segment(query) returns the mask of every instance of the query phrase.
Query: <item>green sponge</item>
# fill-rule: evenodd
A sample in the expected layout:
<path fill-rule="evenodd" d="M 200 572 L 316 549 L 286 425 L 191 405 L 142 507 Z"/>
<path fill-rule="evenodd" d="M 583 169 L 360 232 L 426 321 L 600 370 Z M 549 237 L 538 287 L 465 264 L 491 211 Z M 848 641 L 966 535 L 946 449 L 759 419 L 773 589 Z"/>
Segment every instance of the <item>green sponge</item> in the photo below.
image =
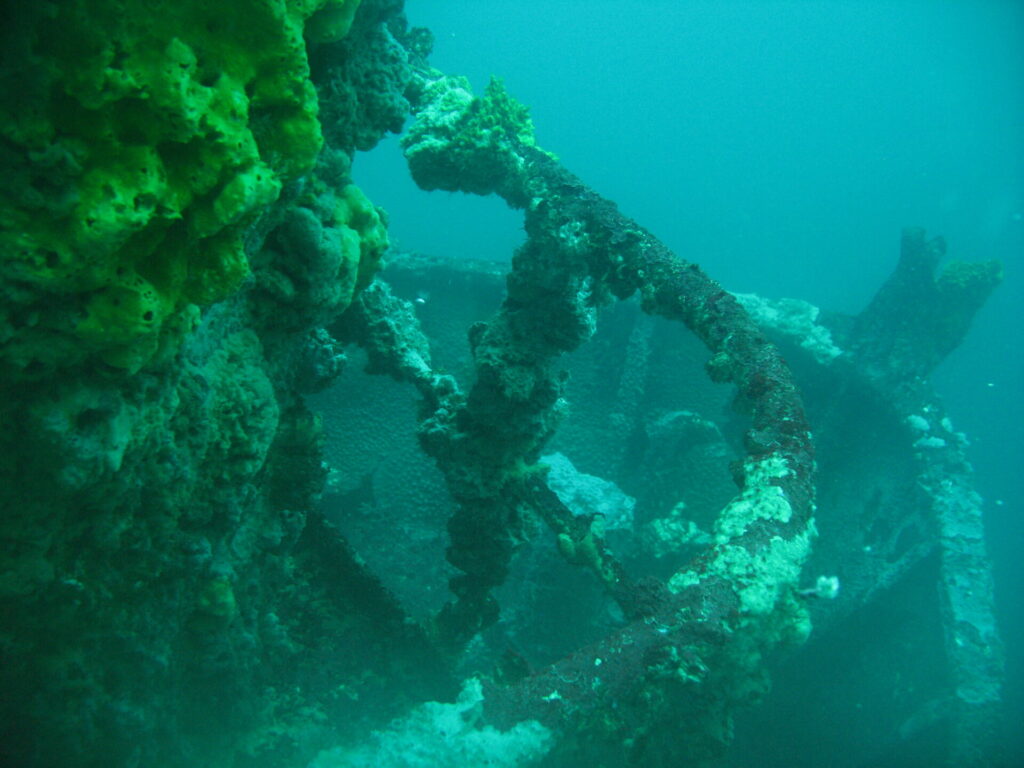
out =
<path fill-rule="evenodd" d="M 0 136 L 7 148 L 0 158 L 0 364 L 13 378 L 49 375 L 53 367 L 97 359 L 129 371 L 138 370 L 169 340 L 159 338 L 189 325 L 174 319 L 193 314 L 190 306 L 218 301 L 236 290 L 249 271 L 241 240 L 248 223 L 279 195 L 282 185 L 311 170 L 322 145 L 315 89 L 310 81 L 306 44 L 338 39 L 347 32 L 359 0 L 236 0 L 226 5 L 197 0 L 69 0 L 40 4 L 16 17 L 18 50 L 10 52 L 0 73 Z"/>

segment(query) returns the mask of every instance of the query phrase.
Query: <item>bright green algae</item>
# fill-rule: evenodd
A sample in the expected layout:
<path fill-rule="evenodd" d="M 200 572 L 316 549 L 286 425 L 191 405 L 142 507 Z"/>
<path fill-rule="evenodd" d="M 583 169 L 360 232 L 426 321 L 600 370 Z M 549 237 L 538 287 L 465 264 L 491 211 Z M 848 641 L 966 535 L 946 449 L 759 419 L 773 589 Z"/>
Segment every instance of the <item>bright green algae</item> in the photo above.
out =
<path fill-rule="evenodd" d="M 39 378 L 65 366 L 98 359 L 121 370 L 136 371 L 164 350 L 175 349 L 182 334 L 193 326 L 197 308 L 230 296 L 250 273 L 242 242 L 245 230 L 290 182 L 311 169 L 322 145 L 315 90 L 310 80 L 306 46 L 345 36 L 359 0 L 239 0 L 229 5 L 193 0 L 139 4 L 120 0 L 78 0 L 18 8 L 8 35 L 1 100 L 4 180 L 0 188 L 0 298 L 0 364 L 10 378 Z"/>

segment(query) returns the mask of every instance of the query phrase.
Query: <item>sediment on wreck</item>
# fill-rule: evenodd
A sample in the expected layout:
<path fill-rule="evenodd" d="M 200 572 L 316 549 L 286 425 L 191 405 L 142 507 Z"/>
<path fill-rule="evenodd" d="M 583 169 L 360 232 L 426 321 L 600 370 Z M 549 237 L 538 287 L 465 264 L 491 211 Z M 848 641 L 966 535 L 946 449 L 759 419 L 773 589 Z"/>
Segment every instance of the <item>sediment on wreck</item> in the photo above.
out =
<path fill-rule="evenodd" d="M 477 381 L 472 392 L 443 408 L 454 441 L 472 441 L 474 430 L 493 433 L 536 393 L 542 393 L 526 412 L 556 414 L 549 366 L 554 357 L 584 342 L 594 330 L 594 311 L 612 295 L 623 297 L 639 291 L 645 309 L 683 320 L 715 353 L 708 367 L 714 378 L 734 378 L 749 401 L 751 390 L 763 395 L 766 384 L 755 354 L 738 363 L 716 345 L 725 340 L 742 349 L 744 340 L 729 297 L 693 267 L 668 254 L 657 241 L 557 165 L 554 157 L 535 146 L 526 113 L 493 82 L 483 99 L 472 98 L 464 81 L 420 70 L 418 121 L 404 141 L 411 170 L 422 187 L 483 193 L 498 192 L 511 206 L 525 209 L 528 240 L 515 256 L 502 309 L 493 320 L 476 325 L 469 334 Z M 487 688 L 489 716 L 507 725 L 530 716 L 570 732 L 597 717 L 612 741 L 642 730 L 644 758 L 658 760 L 656 715 L 649 710 L 627 714 L 621 703 L 645 685 L 635 683 L 647 662 L 670 645 L 674 659 L 684 647 L 692 671 L 717 666 L 722 674 L 708 676 L 722 686 L 703 696 L 680 696 L 672 705 L 701 731 L 688 751 L 695 756 L 716 751 L 707 744 L 728 730 L 728 707 L 714 697 L 732 688 L 748 695 L 757 688 L 751 667 L 738 674 L 722 636 L 716 637 L 705 620 L 703 638 L 687 637 L 684 630 L 666 644 L 633 627 L 517 684 Z M 459 504 L 459 485 L 466 481 L 467 455 L 460 458 L 458 477 L 444 467 L 449 450 L 434 422 L 426 450 L 438 460 L 456 503 L 450 561 L 465 572 L 452 583 L 457 598 L 437 617 L 447 642 L 469 636 L 494 619 L 494 606 L 481 600 L 502 576 L 515 536 L 516 517 L 480 505 L 480 485 L 473 485 L 474 505 Z M 598 537 L 569 531 L 557 516 L 543 510 L 543 500 L 521 490 L 544 486 L 544 464 L 534 470 L 510 466 L 505 483 L 497 482 L 504 505 L 510 497 L 537 513 L 555 530 L 563 557 L 590 568 L 606 583 L 626 614 L 654 619 L 667 600 L 664 592 L 632 584 L 612 559 L 607 563 Z M 926 358 L 931 366 L 962 339 L 972 314 L 994 283 L 995 267 L 984 265 L 953 269 L 970 277 L 938 292 L 954 302 L 963 295 L 966 306 Z M 783 409 L 772 412 L 755 412 L 746 448 L 761 453 L 781 445 L 780 436 L 764 428 L 775 415 L 781 424 L 807 425 Z M 780 621 L 766 647 L 783 635 L 797 636 L 806 631 L 802 614 L 782 601 L 777 604 Z M 710 556 L 698 559 L 696 569 L 676 573 L 669 586 L 696 586 Z M 678 604 L 654 621 L 662 633 L 694 608 Z M 714 583 L 704 583 L 702 609 L 731 595 Z M 777 562 L 785 573 L 787 557 L 799 562 L 806 553 L 806 538 Z M 533 416 L 534 440 L 543 445 L 550 421 Z M 520 439 L 516 453 L 527 466 L 539 449 Z M 618 725 L 613 725 L 601 703 L 603 694 L 620 709 Z M 721 529 L 746 530 L 727 507 Z M 502 418 L 474 424 L 473 401 L 481 412 L 498 414 Z M 749 592 L 741 598 L 740 613 L 759 603 Z M 474 525 L 459 542 L 460 515 Z M 770 532 L 761 542 L 770 548 L 782 540 Z M 871 307 L 858 321 L 863 329 L 871 325 Z M 763 510 L 772 508 L 772 498 L 754 500 Z M 934 322 L 919 317 L 915 322 L 929 332 Z M 628 610 L 631 591 L 640 608 Z M 714 618 L 726 625 L 728 609 Z M 866 347 L 872 343 L 863 332 L 860 343 Z M 505 548 L 490 546 L 495 539 L 505 542 Z M 754 653 L 755 639 L 743 651 Z M 876 321 L 879 334 L 888 323 Z M 648 693 L 658 685 L 648 678 Z M 673 739 L 688 738 L 676 729 Z"/>
<path fill-rule="evenodd" d="M 935 764 L 963 762 L 963 747 L 972 747 L 979 765 L 998 765 L 999 698 L 974 711 L 976 728 L 954 727 L 957 662 L 944 648 L 948 620 L 938 599 L 943 593 L 937 503 L 946 488 L 978 503 L 965 453 L 968 445 L 926 384 L 918 383 L 914 399 L 894 403 L 891 386 L 871 384 L 845 348 L 850 318 L 841 318 L 797 299 L 769 300 L 746 294 L 739 299 L 791 365 L 816 436 L 818 538 L 804 570 L 803 587 L 814 592 L 818 575 L 838 574 L 840 589 L 833 599 L 806 598 L 814 629 L 807 643 L 763 662 L 772 670 L 772 689 L 760 706 L 739 708 L 729 759 L 739 763 L 756 755 L 766 765 L 783 765 L 803 754 L 843 752 L 851 762 L 885 758 L 894 765 L 924 754 Z M 734 488 L 728 472 L 729 459 L 740 456 L 742 422 L 729 415 L 729 388 L 713 384 L 702 371 L 707 351 L 681 324 L 644 315 L 635 300 L 605 306 L 593 338 L 559 363 L 568 373 L 564 393 L 571 409 L 540 458 L 545 465 L 551 452 L 568 456 L 579 469 L 596 474 L 637 500 L 632 532 L 609 530 L 613 547 L 632 576 L 655 574 L 665 580 L 699 548 Z M 494 672 L 505 686 L 621 631 L 598 581 L 585 569 L 567 564 L 551 530 L 531 530 L 516 552 L 509 580 L 496 594 L 503 608 L 500 624 L 483 635 L 496 661 L 507 644 L 521 651 L 525 659 L 502 658 Z M 382 275 L 407 313 L 425 332 L 414 344 L 388 340 L 416 356 L 427 350 L 431 367 L 470 382 L 473 368 L 464 330 L 494 310 L 503 296 L 504 270 L 501 265 L 417 254 L 394 254 Z M 372 513 L 384 534 L 406 524 L 408 500 L 420 500 L 423 530 L 440 530 L 449 508 L 442 477 L 410 436 L 397 438 L 416 418 L 416 410 L 404 406 L 408 390 L 390 384 L 372 402 L 353 402 L 349 395 L 375 385 L 355 372 L 323 403 L 335 425 L 370 423 L 396 437 L 374 448 L 390 456 L 374 473 Z M 393 540 L 390 554 L 374 556 L 373 540 L 359 534 L 360 519 L 346 522 L 377 572 L 388 573 L 408 605 L 435 606 L 443 579 L 443 542 L 404 544 Z M 992 598 L 986 561 L 973 561 L 957 581 L 980 607 Z M 981 625 L 986 664 L 974 669 L 997 688 L 1001 679 L 997 632 Z M 330 440 L 332 459 L 348 464 L 340 434 Z M 367 464 L 355 462 L 342 484 L 358 483 Z M 592 674 L 597 657 L 580 656 L 579 673 Z M 394 576 L 404 568 L 420 577 L 416 584 Z M 557 692 L 572 675 L 547 678 Z M 954 481 L 933 488 L 928 476 Z M 980 526 L 981 506 L 975 506 L 970 517 Z M 372 371 L 385 372 L 375 351 Z M 391 326 L 377 323 L 375 333 L 390 332 Z"/>
<path fill-rule="evenodd" d="M 500 193 L 510 205 L 526 209 L 527 242 L 515 255 L 505 298 L 496 316 L 469 329 L 476 378 L 463 395 L 448 380 L 440 397 L 421 336 L 406 307 L 403 324 L 383 293 L 365 293 L 347 334 L 369 348 L 371 365 L 418 384 L 426 399 L 420 430 L 421 444 L 443 472 L 456 507 L 449 524 L 449 561 L 462 572 L 450 582 L 454 596 L 433 622 L 442 644 L 458 647 L 498 617 L 491 593 L 505 577 L 522 512 L 547 504 L 541 490 L 545 468 L 536 459 L 562 414 L 562 383 L 551 363 L 592 336 L 599 306 L 639 292 L 644 310 L 684 322 L 709 348 L 711 378 L 737 386 L 737 405 L 751 415 L 745 443 L 748 455 L 735 476 L 741 491 L 720 515 L 717 544 L 664 584 L 633 584 L 606 551 L 597 526 L 569 527 L 571 517 L 542 509 L 537 513 L 552 526 L 566 560 L 592 569 L 635 622 L 563 663 L 508 686 L 485 686 L 487 718 L 505 728 L 529 718 L 565 733 L 589 733 L 598 749 L 620 749 L 655 764 L 670 757 L 669 741 L 697 758 L 715 755 L 727 739 L 732 706 L 764 683 L 759 654 L 777 643 L 806 636 L 806 614 L 793 592 L 813 534 L 813 461 L 809 432 L 793 381 L 781 359 L 733 297 L 692 265 L 672 255 L 656 239 L 582 184 L 535 144 L 525 111 L 494 82 L 483 99 L 473 99 L 462 80 L 422 72 L 416 124 L 403 141 L 412 172 L 422 187 Z M 587 752 L 583 738 L 563 741 L 564 749 Z"/>
<path fill-rule="evenodd" d="M 1000 764 L 1003 722 L 1001 692 L 1005 667 L 1003 647 L 996 621 L 992 569 L 985 542 L 982 499 L 974 489 L 974 471 L 966 457 L 966 438 L 957 432 L 927 380 L 930 373 L 962 341 L 976 314 L 1003 278 L 999 261 L 973 262 L 952 261 L 939 267 L 946 255 L 946 243 L 941 237 L 929 237 L 922 228 L 904 229 L 897 267 L 866 308 L 853 319 L 834 318 L 837 340 L 851 351 L 844 362 L 854 370 L 847 374 L 851 386 L 862 385 L 902 419 L 912 441 L 921 497 L 918 507 L 925 511 L 932 535 L 928 540 L 939 556 L 939 590 L 948 690 L 940 706 L 918 716 L 916 728 L 943 723 L 946 765 L 981 767 Z"/>

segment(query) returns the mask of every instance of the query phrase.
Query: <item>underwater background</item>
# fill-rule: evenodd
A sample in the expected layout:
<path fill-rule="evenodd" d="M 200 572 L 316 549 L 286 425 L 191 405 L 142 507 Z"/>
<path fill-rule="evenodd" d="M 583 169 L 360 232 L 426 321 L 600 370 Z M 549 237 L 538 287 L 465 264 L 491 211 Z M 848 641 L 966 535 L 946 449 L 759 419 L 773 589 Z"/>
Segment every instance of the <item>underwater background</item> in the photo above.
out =
<path fill-rule="evenodd" d="M 804 299 L 825 308 L 851 313 L 861 310 L 895 265 L 900 228 L 917 225 L 946 238 L 951 258 L 1002 260 L 1005 279 L 976 317 L 970 334 L 931 377 L 957 428 L 968 434 L 995 575 L 998 617 L 1007 655 L 1007 722 L 1024 724 L 1024 490 L 1020 482 L 1024 450 L 1024 3 L 1007 0 L 968 2 L 822 0 L 806 2 L 675 2 L 671 0 L 524 0 L 517 2 L 418 0 L 407 7 L 410 23 L 429 27 L 437 36 L 431 61 L 443 71 L 464 73 L 480 91 L 493 74 L 502 78 L 512 95 L 529 106 L 540 144 L 683 257 L 699 263 L 729 290 Z M 391 215 L 390 233 L 401 248 L 506 261 L 522 239 L 519 216 L 497 199 L 439 192 L 425 197 L 413 184 L 399 185 L 405 167 L 394 137 L 354 163 L 354 176 Z M 1015 759 L 1024 762 L 1024 727 L 1012 727 Z"/>
<path fill-rule="evenodd" d="M 1024 354 L 1024 5 L 1020 2 L 742 2 L 531 0 L 7 0 L 0 12 L 0 768 L 502 768 L 751 768 L 1011 768 L 1024 764 L 1024 490 Z"/>

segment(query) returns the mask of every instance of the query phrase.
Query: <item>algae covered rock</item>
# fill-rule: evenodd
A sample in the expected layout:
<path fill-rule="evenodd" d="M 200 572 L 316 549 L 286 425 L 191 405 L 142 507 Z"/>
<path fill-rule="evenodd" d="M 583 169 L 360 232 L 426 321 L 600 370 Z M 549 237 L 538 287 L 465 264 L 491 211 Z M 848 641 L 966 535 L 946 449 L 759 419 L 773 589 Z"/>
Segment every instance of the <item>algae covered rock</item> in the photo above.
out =
<path fill-rule="evenodd" d="M 0 765 L 300 765 L 314 754 L 312 712 L 355 723 L 371 666 L 391 661 L 364 641 L 370 631 L 342 588 L 363 573 L 336 533 L 315 526 L 324 475 L 319 421 L 300 397 L 336 377 L 345 358 L 323 325 L 339 315 L 368 282 L 387 244 L 385 216 L 351 182 L 350 140 L 324 151 L 320 95 L 308 64 L 311 50 L 344 49 L 349 36 L 369 36 L 386 18 L 356 19 L 359 0 L 242 0 L 225 4 L 124 0 L 13 1 L 0 28 L 0 459 L 0 605 L 4 659 L 0 671 Z M 340 567 L 351 571 L 347 580 L 321 574 Z M 280 296 L 264 288 L 288 283 Z M 336 698 L 340 685 L 356 693 Z"/>
<path fill-rule="evenodd" d="M 38 379 L 59 368 L 97 358 L 118 369 L 135 372 L 193 327 L 186 317 L 192 305 L 206 305 L 234 293 L 250 271 L 241 239 L 245 229 L 292 181 L 311 169 L 322 145 L 316 91 L 309 77 L 306 30 L 311 44 L 340 39 L 347 32 L 359 0 L 237 0 L 227 5 L 198 1 L 138 3 L 115 0 L 73 0 L 69 2 L 10 3 L 0 66 L 0 123 L 5 148 L 0 155 L 0 299 L 0 363 L 8 376 Z"/>
<path fill-rule="evenodd" d="M 517 179 L 524 171 L 523 148 L 536 148 L 533 125 L 527 108 L 508 95 L 501 80 L 495 78 L 488 84 L 483 97 L 474 97 L 466 78 L 437 75 L 437 79 L 422 83 L 421 106 L 417 118 L 402 141 L 403 150 L 416 183 L 425 190 L 464 191 L 482 195 L 498 192 L 520 208 L 527 203 L 512 191 L 518 186 L 509 179 Z"/>
<path fill-rule="evenodd" d="M 323 153 L 315 173 L 308 178 L 307 189 L 281 217 L 280 223 L 271 231 L 253 262 L 255 279 L 252 298 L 255 313 L 274 329 L 296 329 L 328 322 L 346 309 L 358 293 L 369 284 L 388 245 L 385 216 L 350 179 L 346 156 L 332 148 Z M 341 165 L 343 169 L 331 168 L 332 164 Z"/>

